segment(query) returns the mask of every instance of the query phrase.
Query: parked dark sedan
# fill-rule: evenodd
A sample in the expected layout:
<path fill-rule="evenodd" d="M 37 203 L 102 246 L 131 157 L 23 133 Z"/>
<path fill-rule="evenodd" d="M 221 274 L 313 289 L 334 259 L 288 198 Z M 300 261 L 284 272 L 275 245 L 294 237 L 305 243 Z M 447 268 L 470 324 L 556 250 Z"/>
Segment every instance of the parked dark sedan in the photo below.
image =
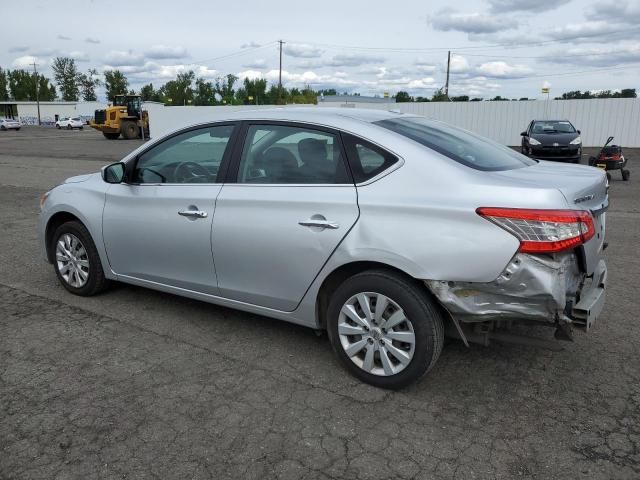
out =
<path fill-rule="evenodd" d="M 568 120 L 532 120 L 526 131 L 522 132 L 521 151 L 524 154 L 536 158 L 550 160 L 567 160 L 575 163 L 579 163 L 582 152 L 582 144 L 580 134 L 580 130 L 577 130 Z"/>

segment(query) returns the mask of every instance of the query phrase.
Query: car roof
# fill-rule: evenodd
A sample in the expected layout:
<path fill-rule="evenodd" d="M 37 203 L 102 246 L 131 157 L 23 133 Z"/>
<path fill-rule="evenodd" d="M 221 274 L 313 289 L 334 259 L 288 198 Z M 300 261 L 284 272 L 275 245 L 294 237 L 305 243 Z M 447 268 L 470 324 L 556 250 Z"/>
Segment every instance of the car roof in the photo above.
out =
<path fill-rule="evenodd" d="M 565 122 L 572 123 L 568 120 L 564 119 L 547 119 L 541 120 L 543 119 L 539 119 L 535 120 L 532 121 L 536 122 Z"/>
<path fill-rule="evenodd" d="M 261 108 L 233 111 L 224 116 L 229 119 L 239 119 L 309 121 L 333 123 L 332 121 L 343 119 L 351 119 L 369 123 L 405 115 L 397 112 L 370 109 L 346 108 L 308 107 L 300 107 L 289 106 L 277 108 Z"/>

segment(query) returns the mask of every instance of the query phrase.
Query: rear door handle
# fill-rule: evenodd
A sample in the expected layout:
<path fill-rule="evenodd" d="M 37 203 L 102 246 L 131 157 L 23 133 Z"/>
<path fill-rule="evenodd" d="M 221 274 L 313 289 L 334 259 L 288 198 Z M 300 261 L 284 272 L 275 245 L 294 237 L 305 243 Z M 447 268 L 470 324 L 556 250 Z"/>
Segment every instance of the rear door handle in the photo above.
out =
<path fill-rule="evenodd" d="M 207 212 L 198 210 L 185 210 L 183 211 L 179 211 L 178 214 L 182 216 L 194 218 L 205 218 L 208 216 Z"/>
<path fill-rule="evenodd" d="M 308 220 L 298 221 L 299 225 L 309 227 L 316 227 L 328 229 L 338 229 L 339 227 L 338 223 L 326 220 L 320 220 L 310 219 Z"/>

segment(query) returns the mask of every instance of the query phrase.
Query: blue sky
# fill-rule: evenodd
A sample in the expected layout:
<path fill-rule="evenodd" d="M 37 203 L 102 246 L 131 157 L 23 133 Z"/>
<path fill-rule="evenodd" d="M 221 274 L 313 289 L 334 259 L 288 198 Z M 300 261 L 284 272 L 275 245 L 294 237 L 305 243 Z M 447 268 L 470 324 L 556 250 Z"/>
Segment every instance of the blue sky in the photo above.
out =
<path fill-rule="evenodd" d="M 444 84 L 447 50 L 452 50 L 450 94 L 490 98 L 498 94 L 512 98 L 539 98 L 541 86 L 550 86 L 552 96 L 570 90 L 640 88 L 640 0 L 521 0 L 397 1 L 392 4 L 367 1 L 326 1 L 318 2 L 246 0 L 242 2 L 172 1 L 26 1 L 3 4 L 3 27 L 0 66 L 4 68 L 28 67 L 35 59 L 43 72 L 50 74 L 50 62 L 56 56 L 72 56 L 81 70 L 117 68 L 124 71 L 135 88 L 152 81 L 156 88 L 182 71 L 194 70 L 197 75 L 212 80 L 227 73 L 278 81 L 278 39 L 284 40 L 283 83 L 289 87 L 335 88 L 341 91 L 380 95 L 405 90 L 414 95 L 428 96 Z"/>

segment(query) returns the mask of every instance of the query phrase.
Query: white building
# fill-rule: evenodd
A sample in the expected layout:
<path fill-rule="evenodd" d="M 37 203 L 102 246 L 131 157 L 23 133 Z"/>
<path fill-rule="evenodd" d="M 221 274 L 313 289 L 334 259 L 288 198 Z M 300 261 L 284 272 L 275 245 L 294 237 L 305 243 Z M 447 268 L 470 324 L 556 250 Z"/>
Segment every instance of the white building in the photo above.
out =
<path fill-rule="evenodd" d="M 42 125 L 54 125 L 57 119 L 67 117 L 79 117 L 85 120 L 93 119 L 95 110 L 105 108 L 105 104 L 101 102 L 88 102 L 80 101 L 76 102 L 54 101 L 46 101 L 40 102 L 40 117 Z M 37 103 L 33 101 L 0 101 L 0 117 L 5 117 L 19 119 L 23 124 L 30 125 L 38 125 L 38 112 Z"/>

